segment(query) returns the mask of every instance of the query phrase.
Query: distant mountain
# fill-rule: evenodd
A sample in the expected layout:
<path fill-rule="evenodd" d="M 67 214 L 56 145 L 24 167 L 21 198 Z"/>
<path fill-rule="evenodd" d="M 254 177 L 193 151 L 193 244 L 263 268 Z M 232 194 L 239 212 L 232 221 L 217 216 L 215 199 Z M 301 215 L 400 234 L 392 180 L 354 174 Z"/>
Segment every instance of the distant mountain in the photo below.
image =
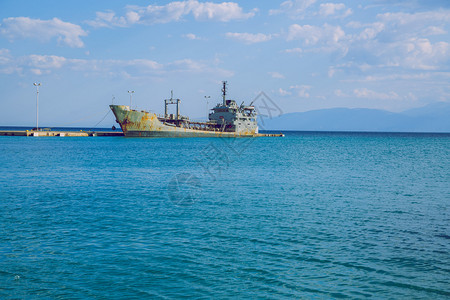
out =
<path fill-rule="evenodd" d="M 438 102 L 423 107 L 407 110 L 399 113 L 395 113 L 382 110 L 370 109 L 360 109 L 338 108 L 316 110 L 304 112 L 285 114 L 270 120 L 265 119 L 261 129 L 274 130 L 291 130 L 314 131 L 375 131 L 398 132 L 450 132 L 450 103 Z"/>

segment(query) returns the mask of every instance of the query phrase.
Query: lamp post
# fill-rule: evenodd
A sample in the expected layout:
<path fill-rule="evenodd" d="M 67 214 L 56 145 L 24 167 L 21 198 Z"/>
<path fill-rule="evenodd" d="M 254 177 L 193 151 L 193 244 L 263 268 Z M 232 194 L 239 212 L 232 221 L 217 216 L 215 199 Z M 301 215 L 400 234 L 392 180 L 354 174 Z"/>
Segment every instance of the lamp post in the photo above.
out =
<path fill-rule="evenodd" d="M 36 130 L 39 131 L 38 122 L 38 107 L 39 91 L 39 86 L 41 86 L 41 83 L 35 83 L 37 82 L 33 83 L 34 87 L 35 85 L 37 90 L 36 94 L 37 92 L 36 99 Z"/>
<path fill-rule="evenodd" d="M 206 109 L 207 115 L 206 113 L 207 117 L 207 121 L 208 121 L 209 115 L 208 111 L 209 113 L 208 107 L 209 109 L 209 98 L 212 98 L 209 96 L 204 96 L 205 100 L 206 98 L 207 104 Z"/>
<path fill-rule="evenodd" d="M 128 92 L 130 95 L 130 108 L 131 110 L 132 100 L 132 96 L 135 91 L 128 91 Z"/>

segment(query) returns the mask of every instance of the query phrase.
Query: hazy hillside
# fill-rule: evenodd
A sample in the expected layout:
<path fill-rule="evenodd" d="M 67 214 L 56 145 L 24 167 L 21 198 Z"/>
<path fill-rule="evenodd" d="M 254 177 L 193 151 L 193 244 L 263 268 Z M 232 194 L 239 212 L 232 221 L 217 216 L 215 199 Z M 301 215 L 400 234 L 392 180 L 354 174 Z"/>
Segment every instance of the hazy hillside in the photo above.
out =
<path fill-rule="evenodd" d="M 261 129 L 274 130 L 293 130 L 316 131 L 389 131 L 412 132 L 450 132 L 450 103 L 437 102 L 421 108 L 412 109 L 399 113 L 395 113 L 382 110 L 370 109 L 358 109 L 338 108 L 317 110 L 299 113 L 289 113 L 270 120 L 265 120 L 265 126 Z"/>

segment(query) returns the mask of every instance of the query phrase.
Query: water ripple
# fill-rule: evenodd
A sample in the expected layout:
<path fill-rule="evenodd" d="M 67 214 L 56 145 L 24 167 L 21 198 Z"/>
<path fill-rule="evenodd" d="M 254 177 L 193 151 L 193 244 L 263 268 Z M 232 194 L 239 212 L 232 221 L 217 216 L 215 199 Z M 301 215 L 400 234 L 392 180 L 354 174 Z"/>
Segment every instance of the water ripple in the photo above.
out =
<path fill-rule="evenodd" d="M 412 135 L 331 134 L 293 133 L 282 139 L 256 139 L 213 180 L 195 160 L 209 144 L 221 148 L 223 141 L 214 139 L 132 139 L 114 138 L 84 139 L 37 139 L 6 137 L 0 138 L 0 163 L 6 171 L 0 178 L 0 291 L 1 299 L 32 298 L 267 298 L 445 298 L 450 296 L 448 205 L 450 198 L 450 138 L 433 135 L 416 138 Z M 191 173 L 201 181 L 201 189 L 191 205 L 180 205 L 169 199 L 168 186 L 174 175 Z M 173 154 L 166 149 L 177 149 Z"/>

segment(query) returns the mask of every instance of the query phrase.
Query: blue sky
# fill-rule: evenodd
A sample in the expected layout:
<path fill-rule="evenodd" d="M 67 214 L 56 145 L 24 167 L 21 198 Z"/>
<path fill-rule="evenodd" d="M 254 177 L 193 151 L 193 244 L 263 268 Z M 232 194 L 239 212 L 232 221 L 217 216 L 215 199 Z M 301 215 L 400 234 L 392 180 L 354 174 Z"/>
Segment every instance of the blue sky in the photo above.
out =
<path fill-rule="evenodd" d="M 174 96 L 182 99 L 182 114 L 202 118 L 207 114 L 205 96 L 211 96 L 209 107 L 220 100 L 220 81 L 227 80 L 229 84 L 229 95 L 236 100 L 250 102 L 262 90 L 286 113 L 337 107 L 385 109 L 391 111 L 401 111 L 439 101 L 450 102 L 450 1 L 429 0 L 389 1 L 330 1 L 308 0 L 224 2 L 218 1 L 41 1 L 1 0 L 0 8 L 0 125 L 34 125 L 36 90 L 32 82 L 41 82 L 40 97 L 40 124 L 44 126 L 89 126 L 97 123 L 107 112 L 113 97 L 115 103 L 129 104 L 128 90 L 134 90 L 133 106 L 161 113 L 164 99 L 170 97 L 170 91 L 174 90 Z M 101 125 L 110 127 L 114 122 L 110 114 Z"/>

